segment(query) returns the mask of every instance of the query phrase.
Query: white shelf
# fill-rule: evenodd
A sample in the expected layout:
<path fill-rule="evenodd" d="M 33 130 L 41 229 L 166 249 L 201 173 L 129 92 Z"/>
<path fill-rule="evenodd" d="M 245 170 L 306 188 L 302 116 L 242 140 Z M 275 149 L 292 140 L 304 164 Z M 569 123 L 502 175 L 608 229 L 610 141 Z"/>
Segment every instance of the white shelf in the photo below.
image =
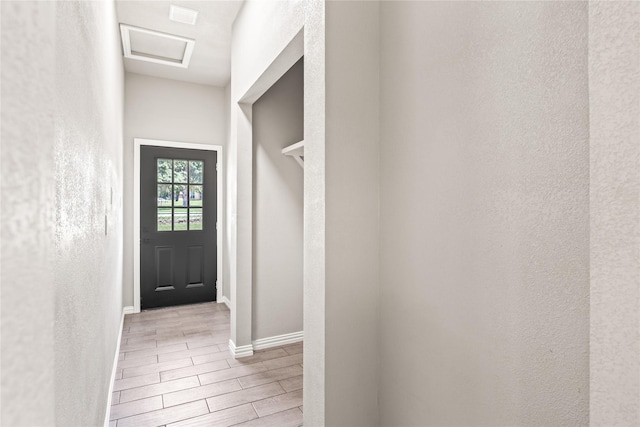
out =
<path fill-rule="evenodd" d="M 293 157 L 297 161 L 300 166 L 304 168 L 304 140 L 293 144 L 282 149 L 282 154 Z"/>

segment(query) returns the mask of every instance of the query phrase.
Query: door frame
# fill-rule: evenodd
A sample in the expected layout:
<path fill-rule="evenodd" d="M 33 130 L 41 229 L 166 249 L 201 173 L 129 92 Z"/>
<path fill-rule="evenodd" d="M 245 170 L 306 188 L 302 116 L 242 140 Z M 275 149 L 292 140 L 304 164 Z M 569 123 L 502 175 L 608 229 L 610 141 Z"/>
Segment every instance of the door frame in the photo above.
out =
<path fill-rule="evenodd" d="M 217 212 L 216 235 L 217 255 L 216 302 L 222 303 L 222 283 L 223 249 L 222 245 L 224 228 L 223 189 L 223 147 L 219 145 L 194 143 L 134 138 L 134 190 L 133 229 L 134 279 L 133 285 L 134 295 L 134 313 L 140 312 L 140 252 L 141 248 L 140 233 L 140 147 L 144 145 L 173 148 L 190 149 L 217 152 L 216 166 L 217 186 Z"/>

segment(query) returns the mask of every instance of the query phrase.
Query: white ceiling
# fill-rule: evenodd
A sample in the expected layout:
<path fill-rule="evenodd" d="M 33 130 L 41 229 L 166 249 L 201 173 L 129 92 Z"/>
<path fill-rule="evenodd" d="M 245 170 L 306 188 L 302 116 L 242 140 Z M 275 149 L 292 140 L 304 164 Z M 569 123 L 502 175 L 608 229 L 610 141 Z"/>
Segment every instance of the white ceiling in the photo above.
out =
<path fill-rule="evenodd" d="M 164 78 L 217 86 L 224 86 L 230 81 L 230 49 L 232 24 L 242 4 L 241 0 L 221 1 L 131 1 L 117 0 L 116 4 L 118 19 L 121 23 L 185 37 L 195 39 L 195 45 L 188 69 L 124 58 L 125 71 Z M 169 9 L 171 4 L 181 6 L 199 11 L 195 26 L 169 20 Z"/>

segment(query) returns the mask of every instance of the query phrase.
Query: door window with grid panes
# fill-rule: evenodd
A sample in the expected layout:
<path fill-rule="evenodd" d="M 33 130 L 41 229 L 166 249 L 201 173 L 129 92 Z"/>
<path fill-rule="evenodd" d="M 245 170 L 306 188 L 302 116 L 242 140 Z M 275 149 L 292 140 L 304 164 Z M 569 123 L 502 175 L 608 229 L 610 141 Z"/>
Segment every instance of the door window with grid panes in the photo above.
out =
<path fill-rule="evenodd" d="M 203 230 L 203 194 L 204 162 L 199 160 L 165 159 L 159 158 L 157 162 L 157 231 L 196 231 Z"/>

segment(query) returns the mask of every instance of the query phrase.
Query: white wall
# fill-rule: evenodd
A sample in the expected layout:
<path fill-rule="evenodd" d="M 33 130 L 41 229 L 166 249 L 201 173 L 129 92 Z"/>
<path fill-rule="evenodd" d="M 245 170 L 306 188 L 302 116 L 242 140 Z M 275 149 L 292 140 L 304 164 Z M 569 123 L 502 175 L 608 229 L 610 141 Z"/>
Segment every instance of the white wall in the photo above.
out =
<path fill-rule="evenodd" d="M 123 302 L 125 306 L 133 305 L 133 245 L 132 241 L 133 225 L 133 138 L 139 138 L 218 145 L 226 145 L 226 112 L 224 88 L 182 82 L 135 74 L 127 73 L 125 77 L 124 159 L 124 259 Z M 229 258 L 224 252 L 223 263 Z M 223 286 L 227 279 L 222 275 Z M 227 268 L 219 266 L 224 273 Z M 223 223 L 220 230 L 226 230 Z"/>
<path fill-rule="evenodd" d="M 617 426 L 640 425 L 640 146 L 640 2 L 589 2 L 589 78 L 590 100 L 590 187 L 591 255 L 590 259 L 591 281 L 590 393 L 590 425 L 595 426 Z"/>
<path fill-rule="evenodd" d="M 54 360 L 55 291 L 52 259 L 55 252 L 55 212 L 45 208 L 55 206 L 54 133 L 55 73 L 51 71 L 55 63 L 55 3 L 7 2 L 0 3 L 2 46 L 13 46 L 2 50 L 1 74 L 2 80 L 0 153 L 1 181 L 0 193 L 1 233 L 0 247 L 1 311 L 1 403 L 0 424 L 20 426 L 37 425 L 53 425 L 55 421 L 55 379 Z M 27 193 L 29 197 L 17 197 Z"/>
<path fill-rule="evenodd" d="M 113 2 L 2 3 L 2 200 L 2 393 L 2 425 L 101 425 L 103 421 L 122 310 L 122 142 L 123 80 L 122 61 Z"/>
<path fill-rule="evenodd" d="M 297 63 L 253 105 L 253 260 L 253 279 L 252 340 L 299 332 L 303 330 L 303 170 L 293 158 L 282 154 L 281 149 L 303 139 L 303 60 Z"/>
<path fill-rule="evenodd" d="M 587 3 L 456 2 L 381 3 L 381 214 L 380 425 L 586 425 L 589 417 L 589 124 L 587 60 Z"/>

